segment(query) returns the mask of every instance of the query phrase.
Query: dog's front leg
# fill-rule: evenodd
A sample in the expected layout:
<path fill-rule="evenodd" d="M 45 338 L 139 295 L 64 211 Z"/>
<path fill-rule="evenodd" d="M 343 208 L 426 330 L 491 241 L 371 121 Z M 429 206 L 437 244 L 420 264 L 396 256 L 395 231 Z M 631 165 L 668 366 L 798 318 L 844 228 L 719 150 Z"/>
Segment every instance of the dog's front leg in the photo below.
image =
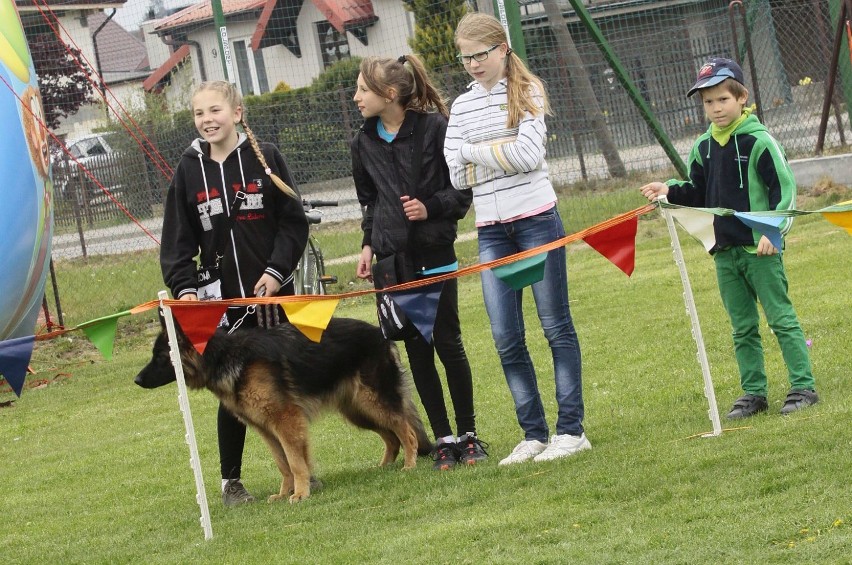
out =
<path fill-rule="evenodd" d="M 273 417 L 272 430 L 285 454 L 292 476 L 292 482 L 288 482 L 286 475 L 282 483 L 281 489 L 277 498 L 284 498 L 291 491 L 289 498 L 290 503 L 298 502 L 310 497 L 310 479 L 311 471 L 308 442 L 308 419 L 304 412 L 297 405 L 289 405 Z"/>
<path fill-rule="evenodd" d="M 281 444 L 274 435 L 265 430 L 258 430 L 260 434 L 269 447 L 275 462 L 282 476 L 282 481 L 279 493 L 268 497 L 267 502 L 273 502 L 288 497 L 293 490 L 294 478 L 285 452 Z"/>

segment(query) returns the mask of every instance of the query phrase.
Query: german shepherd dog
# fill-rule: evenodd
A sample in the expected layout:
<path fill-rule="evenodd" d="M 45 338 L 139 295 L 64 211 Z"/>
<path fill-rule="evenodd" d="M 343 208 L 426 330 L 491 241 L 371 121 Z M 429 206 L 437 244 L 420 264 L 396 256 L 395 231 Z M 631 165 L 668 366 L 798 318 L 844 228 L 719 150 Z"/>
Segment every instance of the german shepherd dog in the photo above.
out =
<path fill-rule="evenodd" d="M 401 445 L 404 451 L 404 469 L 415 468 L 417 454 L 426 455 L 432 447 L 411 396 L 409 379 L 401 366 L 396 346 L 384 338 L 379 328 L 355 319 L 332 318 L 319 343 L 311 341 L 292 325 L 285 323 L 269 329 L 251 328 L 229 335 L 220 329 L 211 338 L 201 356 L 175 323 L 186 385 L 193 389 L 207 388 L 216 395 L 225 407 L 260 434 L 269 447 L 282 476 L 279 494 L 268 497 L 270 502 L 288 497 L 291 503 L 306 499 L 310 494 L 311 463 L 308 436 L 308 423 L 324 409 L 335 409 L 357 427 L 375 431 L 384 441 L 385 449 L 380 466 L 395 462 Z M 153 347 L 153 358 L 134 379 L 142 388 L 155 388 L 177 380 L 170 360 L 168 340 L 161 315 L 163 328 Z"/>

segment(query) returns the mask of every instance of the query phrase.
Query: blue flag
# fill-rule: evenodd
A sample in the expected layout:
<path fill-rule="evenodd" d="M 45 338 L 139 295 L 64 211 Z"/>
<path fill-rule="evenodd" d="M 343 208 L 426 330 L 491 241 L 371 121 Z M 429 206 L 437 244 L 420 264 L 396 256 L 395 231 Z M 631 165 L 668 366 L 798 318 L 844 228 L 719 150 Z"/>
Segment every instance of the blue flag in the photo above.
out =
<path fill-rule="evenodd" d="M 390 293 L 391 298 L 403 311 L 427 342 L 431 344 L 439 300 L 443 287 L 443 282 L 426 286 L 410 291 Z"/>
<path fill-rule="evenodd" d="M 760 216 L 744 212 L 735 212 L 734 215 L 749 227 L 767 237 L 780 254 L 782 250 L 783 240 L 779 226 L 784 222 L 786 218 L 778 216 L 777 217 L 769 216 Z"/>
<path fill-rule="evenodd" d="M 29 336 L 0 341 L 0 372 L 10 385 L 17 396 L 20 397 L 24 384 L 27 368 L 33 351 L 35 336 Z"/>

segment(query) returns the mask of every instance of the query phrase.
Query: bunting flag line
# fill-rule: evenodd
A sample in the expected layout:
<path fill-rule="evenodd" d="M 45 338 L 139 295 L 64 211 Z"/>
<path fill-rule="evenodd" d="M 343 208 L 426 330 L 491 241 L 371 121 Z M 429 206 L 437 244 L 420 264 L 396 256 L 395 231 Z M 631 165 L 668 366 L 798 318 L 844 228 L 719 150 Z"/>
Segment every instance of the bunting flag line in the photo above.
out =
<path fill-rule="evenodd" d="M 586 236 L 584 241 L 603 256 L 609 260 L 629 277 L 635 270 L 635 241 L 638 228 L 638 217 L 633 217 L 597 233 Z"/>
<path fill-rule="evenodd" d="M 443 281 L 413 291 L 388 293 L 389 297 L 401 308 L 408 318 L 416 327 L 427 343 L 431 343 L 440 296 L 443 289 Z"/>
<path fill-rule="evenodd" d="M 739 212 L 723 208 L 704 208 L 680 206 L 662 199 L 655 202 L 667 210 L 690 235 L 701 242 L 707 252 L 715 245 L 715 236 L 713 232 L 713 216 L 735 216 L 746 225 L 764 235 L 780 250 L 782 241 L 779 227 L 784 218 L 802 215 L 819 213 L 830 222 L 844 229 L 852 236 L 852 201 L 846 201 L 816 210 L 806 211 L 793 209 L 749 212 Z"/>
<path fill-rule="evenodd" d="M 18 397 L 20 397 L 25 380 L 26 373 L 32 354 L 35 340 L 35 336 L 28 336 L 0 341 L 0 373 L 4 377 Z"/>
<path fill-rule="evenodd" d="M 290 323 L 298 328 L 306 337 L 315 342 L 320 342 L 322 334 L 327 327 L 340 300 L 304 300 L 300 302 L 281 304 Z"/>

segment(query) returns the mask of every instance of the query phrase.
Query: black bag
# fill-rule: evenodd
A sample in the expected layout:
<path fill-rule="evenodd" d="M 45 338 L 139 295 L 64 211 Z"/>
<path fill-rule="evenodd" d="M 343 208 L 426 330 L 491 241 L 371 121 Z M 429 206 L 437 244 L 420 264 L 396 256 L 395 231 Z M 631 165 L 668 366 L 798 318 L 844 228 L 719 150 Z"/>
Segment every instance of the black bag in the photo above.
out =
<path fill-rule="evenodd" d="M 385 339 L 396 341 L 405 340 L 417 335 L 418 331 L 414 325 L 407 317 L 404 312 L 391 298 L 387 293 L 377 293 L 377 315 L 380 327 Z"/>
<path fill-rule="evenodd" d="M 417 277 L 417 271 L 413 257 L 409 253 L 402 251 L 377 261 L 372 268 L 372 274 L 375 288 L 381 289 L 411 281 Z"/>

